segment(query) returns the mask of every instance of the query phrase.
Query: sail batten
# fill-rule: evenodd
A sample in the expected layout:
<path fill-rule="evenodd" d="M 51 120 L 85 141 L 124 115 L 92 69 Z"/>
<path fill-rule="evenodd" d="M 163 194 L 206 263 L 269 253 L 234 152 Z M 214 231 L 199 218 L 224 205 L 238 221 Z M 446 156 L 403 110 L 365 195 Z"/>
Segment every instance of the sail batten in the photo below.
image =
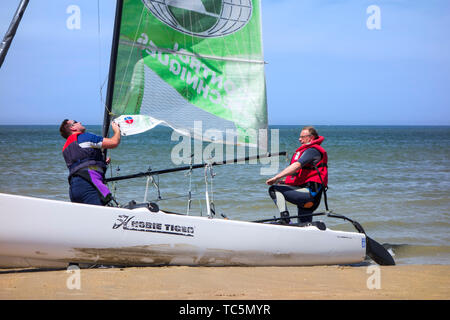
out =
<path fill-rule="evenodd" d="M 133 126 L 133 116 L 140 116 L 140 120 L 135 122 L 152 129 L 156 124 L 166 125 L 177 131 L 188 134 L 195 138 L 199 136 L 194 127 L 201 121 L 203 130 L 214 130 L 222 133 L 222 138 L 217 138 L 214 142 L 225 142 L 225 133 L 234 130 L 237 144 L 258 145 L 258 131 L 267 129 L 267 112 L 263 54 L 262 49 L 260 14 L 260 0 L 192 0 L 186 1 L 124 0 L 117 56 L 112 113 Z M 143 132 L 142 128 L 132 132 Z"/>

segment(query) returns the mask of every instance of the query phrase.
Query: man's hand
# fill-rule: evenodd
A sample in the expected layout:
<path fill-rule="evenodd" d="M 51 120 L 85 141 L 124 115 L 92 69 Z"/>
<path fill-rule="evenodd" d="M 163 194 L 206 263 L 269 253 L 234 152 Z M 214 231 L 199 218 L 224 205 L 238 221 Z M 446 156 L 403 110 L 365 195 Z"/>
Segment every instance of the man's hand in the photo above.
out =
<path fill-rule="evenodd" d="M 114 132 L 117 132 L 117 130 L 120 134 L 120 125 L 113 121 L 111 124 L 111 126 Z"/>
<path fill-rule="evenodd" d="M 268 185 L 272 185 L 276 183 L 278 179 L 275 177 L 273 177 L 269 179 L 266 181 L 267 186 Z"/>
<path fill-rule="evenodd" d="M 113 137 L 109 138 L 104 137 L 102 144 L 102 148 L 107 149 L 112 149 L 117 147 L 120 143 L 120 137 L 121 139 L 120 132 L 120 127 L 117 123 L 113 122 L 111 124 L 112 130 L 113 128 L 114 133 Z"/>
<path fill-rule="evenodd" d="M 106 161 L 105 161 L 108 166 L 111 161 L 111 158 L 109 157 L 107 157 Z"/>
<path fill-rule="evenodd" d="M 301 170 L 301 164 L 298 162 L 294 162 L 275 176 L 272 178 L 267 180 L 266 183 L 267 185 L 271 185 L 275 184 L 278 180 L 283 179 L 284 182 L 286 176 L 296 174 L 296 173 L 300 168 Z"/>

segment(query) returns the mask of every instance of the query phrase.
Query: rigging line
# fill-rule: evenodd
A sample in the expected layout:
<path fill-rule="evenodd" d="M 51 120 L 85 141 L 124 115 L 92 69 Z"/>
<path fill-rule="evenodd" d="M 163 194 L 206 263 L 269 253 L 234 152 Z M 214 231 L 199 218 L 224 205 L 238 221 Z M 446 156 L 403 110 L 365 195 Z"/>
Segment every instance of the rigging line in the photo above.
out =
<path fill-rule="evenodd" d="M 143 202 L 145 203 L 147 202 L 147 198 L 148 188 L 151 177 L 149 175 L 147 178 L 145 191 L 144 198 Z"/>
<path fill-rule="evenodd" d="M 106 102 L 103 98 L 103 89 L 108 79 L 108 75 L 106 75 L 104 80 L 102 84 L 101 80 L 101 76 L 102 72 L 101 67 L 102 56 L 101 43 L 101 29 L 100 8 L 100 0 L 97 0 L 97 25 L 98 47 L 98 74 L 99 88 L 100 104 L 110 115 L 111 113 L 106 106 Z"/>
<path fill-rule="evenodd" d="M 184 198 L 188 196 L 189 195 L 185 194 L 182 195 L 170 197 L 166 197 L 162 198 L 150 199 L 149 202 L 157 202 L 169 200 Z"/>
<path fill-rule="evenodd" d="M 208 183 L 207 178 L 208 174 L 207 169 L 208 171 L 208 164 L 206 164 L 204 168 L 205 187 L 205 195 L 206 209 L 208 218 L 210 218 L 212 217 L 210 207 L 210 202 L 208 188 Z"/>
<path fill-rule="evenodd" d="M 99 72 L 100 75 L 99 76 L 100 87 L 99 91 L 100 99 L 100 104 L 105 111 L 110 115 L 116 115 L 111 111 L 113 110 L 109 110 L 105 99 L 103 97 L 103 90 L 105 86 L 107 83 L 109 76 L 108 78 L 108 74 L 106 75 L 105 75 L 103 83 L 101 83 L 101 69 Z M 99 64 L 101 64 L 101 58 L 98 59 L 100 60 Z"/>
<path fill-rule="evenodd" d="M 198 200 L 198 201 L 200 209 L 200 216 L 204 216 L 203 215 L 202 212 L 203 214 L 202 202 L 199 197 Z"/>
<path fill-rule="evenodd" d="M 209 218 L 212 218 L 215 214 L 214 196 L 213 189 L 213 181 L 214 175 L 212 169 L 212 163 L 208 162 L 205 166 L 205 172 L 204 170 L 205 178 L 205 186 L 206 188 L 205 193 L 206 199 L 207 213 Z M 208 174 L 209 172 L 211 186 L 208 186 Z M 209 194 L 209 190 L 211 190 L 211 199 L 209 195 Z"/>
<path fill-rule="evenodd" d="M 187 173 L 188 176 L 189 174 L 189 181 L 188 198 L 187 211 L 187 215 L 189 215 L 190 207 L 191 209 L 192 195 L 192 169 L 192 164 L 194 154 L 191 154 L 190 165 L 190 169 Z"/>
<path fill-rule="evenodd" d="M 210 181 L 211 187 L 210 185 L 211 194 L 211 198 L 210 205 L 212 209 L 212 214 L 214 215 L 216 214 L 215 210 L 216 211 L 214 200 L 214 194 L 213 181 L 215 174 L 214 174 L 212 165 L 209 166 Z"/>
<path fill-rule="evenodd" d="M 106 102 L 107 101 L 103 100 L 103 89 L 108 79 L 108 74 L 107 76 L 106 74 L 105 79 L 101 85 L 100 86 L 100 91 L 101 103 L 103 107 L 107 110 L 109 114 L 113 114 L 113 113 L 109 111 L 107 107 Z"/>
<path fill-rule="evenodd" d="M 211 186 L 211 203 L 213 206 L 214 211 L 215 211 L 214 198 L 214 197 L 213 180 L 215 175 L 213 171 L 213 169 L 211 165 L 209 168 L 209 171 L 211 179 L 210 178 L 211 184 L 210 182 Z"/>
<path fill-rule="evenodd" d="M 103 105 L 102 89 L 101 80 L 101 76 L 102 72 L 101 67 L 101 54 L 102 56 L 101 49 L 101 32 L 100 13 L 100 0 L 97 0 L 97 26 L 98 46 L 98 79 L 100 87 L 99 93 L 100 95 L 100 105 Z"/>
<path fill-rule="evenodd" d="M 97 0 L 97 28 L 98 50 L 98 79 L 100 88 L 99 89 L 100 106 L 103 106 L 107 111 L 106 101 L 103 100 L 103 88 L 108 78 L 107 74 L 105 78 L 102 85 L 101 80 L 102 71 L 101 64 L 102 60 L 101 39 L 101 29 L 100 8 L 100 0 Z M 117 184 L 113 183 L 113 191 L 114 191 L 113 195 L 115 198 L 116 192 L 116 185 Z M 111 167 L 111 177 L 112 175 L 112 165 Z"/>
<path fill-rule="evenodd" d="M 158 181 L 156 185 L 155 181 L 154 184 L 157 189 L 158 198 L 161 198 L 160 187 L 159 188 L 160 182 L 160 178 L 158 174 L 157 177 Z"/>

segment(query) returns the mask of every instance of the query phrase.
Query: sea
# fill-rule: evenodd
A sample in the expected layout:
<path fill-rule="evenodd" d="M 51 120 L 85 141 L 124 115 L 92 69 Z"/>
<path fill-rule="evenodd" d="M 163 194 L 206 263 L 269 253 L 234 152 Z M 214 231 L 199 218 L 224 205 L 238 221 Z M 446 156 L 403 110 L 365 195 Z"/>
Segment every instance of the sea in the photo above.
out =
<path fill-rule="evenodd" d="M 327 150 L 329 158 L 329 188 L 327 193 L 329 209 L 360 223 L 370 237 L 388 248 L 398 265 L 413 264 L 450 264 L 450 126 L 317 126 L 318 133 L 326 138 L 322 145 Z M 193 215 L 207 215 L 205 190 L 214 204 L 215 218 L 251 221 L 272 218 L 279 214 L 269 195 L 265 181 L 287 166 L 291 155 L 299 146 L 298 137 L 302 126 L 270 126 L 271 152 L 286 151 L 288 156 L 216 166 L 209 170 L 202 168 L 158 175 L 150 179 L 143 177 L 110 183 L 110 187 L 120 205 L 124 205 L 133 200 L 140 202 L 145 200 L 157 203 L 161 209 Z M 67 171 L 61 152 L 65 140 L 59 135 L 58 125 L 39 125 L 27 126 L 0 126 L 0 192 L 19 195 L 65 201 L 69 201 Z M 195 160 L 208 162 L 246 156 L 254 154 L 254 149 L 232 149 L 205 142 L 199 145 L 176 135 L 169 128 L 159 127 L 141 134 L 123 137 L 119 147 L 108 152 L 111 162 L 106 175 L 112 177 L 189 165 L 189 153 L 200 155 Z M 353 225 L 343 220 L 318 215 L 314 220 L 322 220 L 329 229 L 355 231 Z M 85 126 L 89 132 L 101 135 L 101 125 Z M 295 205 L 289 205 L 290 214 L 296 214 Z M 325 212 L 323 201 L 316 212 Z"/>

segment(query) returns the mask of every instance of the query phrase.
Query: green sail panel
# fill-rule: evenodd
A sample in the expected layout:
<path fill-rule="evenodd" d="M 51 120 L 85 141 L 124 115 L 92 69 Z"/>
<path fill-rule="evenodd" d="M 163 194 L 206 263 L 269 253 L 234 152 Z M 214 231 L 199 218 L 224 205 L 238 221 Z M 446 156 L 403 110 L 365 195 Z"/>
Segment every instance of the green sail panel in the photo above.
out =
<path fill-rule="evenodd" d="M 259 0 L 125 0 L 123 4 L 113 97 L 112 112 L 116 118 L 122 114 L 124 119 L 134 115 L 145 118 L 149 130 L 157 124 L 164 124 L 183 134 L 188 134 L 197 138 L 202 134 L 204 140 L 209 140 L 202 132 L 213 131 L 213 142 L 225 142 L 226 136 L 235 135 L 234 143 L 256 145 L 259 129 L 267 129 L 267 109 Z"/>

